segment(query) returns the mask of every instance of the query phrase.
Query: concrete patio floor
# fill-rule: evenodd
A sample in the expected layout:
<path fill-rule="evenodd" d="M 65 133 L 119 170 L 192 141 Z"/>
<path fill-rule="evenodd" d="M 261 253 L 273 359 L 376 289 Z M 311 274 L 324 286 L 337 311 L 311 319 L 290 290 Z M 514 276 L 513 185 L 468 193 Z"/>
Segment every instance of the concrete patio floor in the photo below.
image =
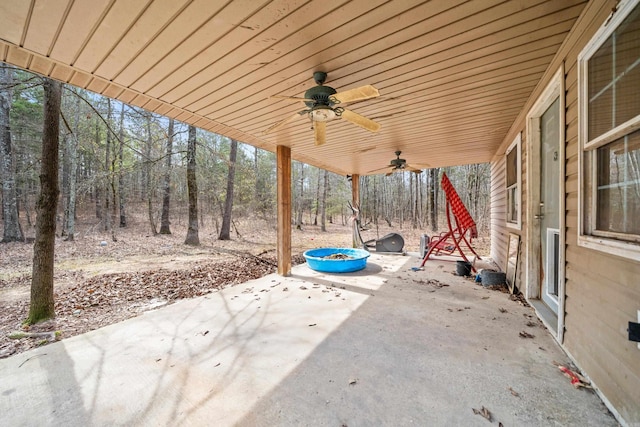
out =
<path fill-rule="evenodd" d="M 589 390 L 574 389 L 552 362 L 568 363 L 568 358 L 544 328 L 525 324 L 536 320 L 533 310 L 509 299 L 507 294 L 489 290 L 469 280 L 453 275 L 454 263 L 429 261 L 424 271 L 410 271 L 420 261 L 415 257 L 372 255 L 365 271 L 340 275 L 320 274 L 303 265 L 294 267 L 291 278 L 272 275 L 195 299 L 185 300 L 119 323 L 0 361 L 0 425 L 15 426 L 163 425 L 252 426 L 380 426 L 425 425 L 479 426 L 491 424 L 471 409 L 488 408 L 495 425 L 618 425 L 595 393 Z M 519 338 L 520 331 L 531 333 L 535 338 Z M 432 279 L 449 285 L 440 288 Z"/>

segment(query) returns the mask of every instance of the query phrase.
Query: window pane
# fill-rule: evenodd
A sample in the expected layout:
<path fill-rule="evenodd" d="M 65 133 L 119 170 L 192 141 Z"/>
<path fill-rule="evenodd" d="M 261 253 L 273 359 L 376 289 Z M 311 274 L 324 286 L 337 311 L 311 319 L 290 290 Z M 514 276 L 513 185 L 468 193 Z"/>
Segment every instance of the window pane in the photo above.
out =
<path fill-rule="evenodd" d="M 596 226 L 598 230 L 640 235 L 640 175 L 640 130 L 635 132 L 598 149 L 597 154 L 598 171 L 597 178 L 597 201 Z"/>
<path fill-rule="evenodd" d="M 517 183 L 517 152 L 518 146 L 515 146 L 507 155 L 507 181 L 506 183 L 507 187 Z"/>
<path fill-rule="evenodd" d="M 637 89 L 640 85 L 640 7 L 637 7 L 635 11 L 630 15 L 616 31 L 617 36 L 615 42 L 616 47 L 615 52 L 616 63 L 615 68 L 615 72 L 619 79 L 616 85 L 616 123 L 613 125 L 618 125 L 640 114 L 640 97 Z"/>
<path fill-rule="evenodd" d="M 616 126 L 622 124 L 640 114 L 640 94 L 638 90 L 640 86 L 640 65 L 637 65 L 622 77 L 618 82 L 616 89 L 617 96 L 616 101 Z"/>
<path fill-rule="evenodd" d="M 589 122 L 587 139 L 591 140 L 635 117 L 640 113 L 640 98 L 637 93 L 637 88 L 640 83 L 640 7 L 636 7 L 630 14 L 588 61 L 588 116 Z"/>
<path fill-rule="evenodd" d="M 518 214 L 519 210 L 517 200 L 517 186 L 515 186 L 507 189 L 507 222 L 516 223 L 518 222 Z"/>
<path fill-rule="evenodd" d="M 588 68 L 588 74 L 589 78 L 588 87 L 588 94 L 589 104 L 588 109 L 589 117 L 588 124 L 589 122 L 588 138 L 593 139 L 612 128 L 612 119 L 613 88 L 611 84 L 613 80 L 613 51 L 612 38 L 610 37 L 596 52 L 589 61 Z"/>
<path fill-rule="evenodd" d="M 600 95 L 589 103 L 588 114 L 589 125 L 588 136 L 590 140 L 595 138 L 603 134 L 613 128 L 613 111 L 612 107 L 613 101 L 613 90 L 610 86 L 610 88 L 599 94 Z"/>
<path fill-rule="evenodd" d="M 615 31 L 616 37 L 615 43 L 616 47 L 616 74 L 620 75 L 626 70 L 630 69 L 637 61 L 640 56 L 640 7 L 636 7 L 631 13 Z"/>

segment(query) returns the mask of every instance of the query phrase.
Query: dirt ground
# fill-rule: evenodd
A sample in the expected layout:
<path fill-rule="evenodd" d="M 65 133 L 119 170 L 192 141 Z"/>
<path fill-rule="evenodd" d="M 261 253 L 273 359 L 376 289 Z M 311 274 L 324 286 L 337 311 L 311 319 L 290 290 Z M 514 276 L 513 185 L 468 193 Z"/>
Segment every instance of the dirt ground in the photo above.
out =
<path fill-rule="evenodd" d="M 201 295 L 271 273 L 276 270 L 276 224 L 259 219 L 236 221 L 238 233 L 233 233 L 230 241 L 218 241 L 214 227 L 201 227 L 199 234 L 201 245 L 197 247 L 185 246 L 186 224 L 173 224 L 171 235 L 152 235 L 142 217 L 125 229 L 118 229 L 114 241 L 110 232 L 103 232 L 99 224 L 81 224 L 73 243 L 57 237 L 55 253 L 54 285 L 56 319 L 29 327 L 21 325 L 28 313 L 33 252 L 33 243 L 18 243 L 0 244 L 0 359 L 52 341 L 76 335 L 133 317 L 145 311 L 169 304 L 177 300 Z M 322 232 L 319 226 L 307 225 L 292 231 L 292 249 L 294 264 L 304 262 L 302 254 L 305 250 L 318 247 L 351 247 L 351 226 L 329 224 L 327 232 Z M 393 231 L 402 234 L 406 251 L 418 251 L 422 230 L 392 228 L 380 226 L 361 232 L 364 240 L 375 239 Z M 474 241 L 474 246 L 482 256 L 489 253 L 489 237 L 482 237 Z"/>

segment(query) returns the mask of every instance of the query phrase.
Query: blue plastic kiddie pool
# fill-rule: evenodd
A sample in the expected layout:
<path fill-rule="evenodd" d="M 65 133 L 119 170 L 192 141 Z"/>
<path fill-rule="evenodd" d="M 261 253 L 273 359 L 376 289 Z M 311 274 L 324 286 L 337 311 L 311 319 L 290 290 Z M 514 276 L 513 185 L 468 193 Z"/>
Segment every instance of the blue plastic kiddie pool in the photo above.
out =
<path fill-rule="evenodd" d="M 367 258 L 371 255 L 368 251 L 362 249 L 344 248 L 319 248 L 305 251 L 303 254 L 310 268 L 316 271 L 322 272 L 341 273 L 359 271 L 366 267 Z"/>

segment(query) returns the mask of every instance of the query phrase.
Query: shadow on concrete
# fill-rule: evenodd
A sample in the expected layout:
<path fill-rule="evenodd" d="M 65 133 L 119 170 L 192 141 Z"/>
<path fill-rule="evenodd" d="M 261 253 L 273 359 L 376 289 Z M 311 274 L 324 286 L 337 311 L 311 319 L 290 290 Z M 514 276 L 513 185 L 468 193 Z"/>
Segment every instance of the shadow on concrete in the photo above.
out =
<path fill-rule="evenodd" d="M 467 425 L 487 425 L 487 421 L 472 411 L 484 407 L 491 411 L 493 421 L 509 425 L 618 425 L 594 392 L 574 389 L 558 371 L 553 362 L 568 363 L 567 357 L 546 330 L 538 327 L 533 330 L 526 325 L 532 318 L 530 309 L 508 299 L 508 295 L 487 290 L 460 277 L 455 277 L 441 264 L 433 262 L 427 271 L 409 272 L 410 260 L 398 271 L 382 273 L 386 283 L 316 347 L 313 352 L 270 392 L 256 403 L 236 425 L 245 426 L 280 426 L 301 425 L 334 426 Z M 422 284 L 422 278 L 431 278 L 450 285 L 440 288 Z M 537 337 L 524 341 L 518 335 L 522 329 L 529 329 Z M 322 279 L 314 278 L 314 282 L 334 286 L 333 276 Z M 367 292 L 356 284 L 344 288 L 348 291 Z"/>
<path fill-rule="evenodd" d="M 532 324 L 532 311 L 503 295 L 453 275 L 443 264 L 432 263 L 423 271 L 410 271 L 416 260 L 375 256 L 362 272 L 334 275 L 319 274 L 304 266 L 295 266 L 292 277 L 269 276 L 191 300 L 185 300 L 119 323 L 5 360 L 0 360 L 2 422 L 8 425 L 238 425 L 255 426 L 326 425 L 486 425 L 486 421 L 471 410 L 485 406 L 503 425 L 617 425 L 596 396 L 588 391 L 574 389 L 551 362 L 567 363 L 568 359 L 545 329 Z M 532 333 L 534 339 L 521 339 L 518 334 L 524 329 Z M 12 366 L 28 359 L 22 371 Z M 449 284 L 445 287 L 430 286 L 437 282 Z"/>
<path fill-rule="evenodd" d="M 0 396 L 0 406 L 3 420 L 0 424 L 11 425 L 33 425 L 34 416 L 38 416 L 50 421 L 40 425 L 52 424 L 51 420 L 61 415 L 73 422 L 74 425 L 89 425 L 92 417 L 92 408 L 87 409 L 83 400 L 81 387 L 74 370 L 74 360 L 70 357 L 63 344 L 60 342 L 25 353 L 7 359 L 5 365 L 0 368 Z M 7 418 L 8 414 L 12 414 L 12 418 Z"/>

